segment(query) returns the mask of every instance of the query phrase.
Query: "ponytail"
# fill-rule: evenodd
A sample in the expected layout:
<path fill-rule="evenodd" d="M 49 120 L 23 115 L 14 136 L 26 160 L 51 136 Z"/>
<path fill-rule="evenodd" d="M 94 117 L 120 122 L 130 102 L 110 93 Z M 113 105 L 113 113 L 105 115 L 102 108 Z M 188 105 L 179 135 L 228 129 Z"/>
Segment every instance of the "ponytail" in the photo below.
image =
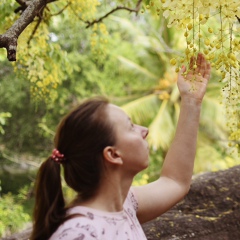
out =
<path fill-rule="evenodd" d="M 60 169 L 60 164 L 53 162 L 50 156 L 41 166 L 38 172 L 36 180 L 35 197 L 35 205 L 33 215 L 34 220 L 33 225 L 33 231 L 30 240 L 44 240 L 49 239 L 52 234 L 62 222 L 64 218 L 65 214 L 65 209 L 64 211 L 65 204 L 63 196 L 61 180 Z"/>

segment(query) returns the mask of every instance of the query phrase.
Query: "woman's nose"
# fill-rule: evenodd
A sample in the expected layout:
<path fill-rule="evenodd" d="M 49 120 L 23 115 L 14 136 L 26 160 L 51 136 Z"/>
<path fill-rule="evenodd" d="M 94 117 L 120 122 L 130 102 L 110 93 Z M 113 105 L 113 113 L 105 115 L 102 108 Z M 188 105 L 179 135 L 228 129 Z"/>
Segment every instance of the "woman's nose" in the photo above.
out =
<path fill-rule="evenodd" d="M 147 136 L 149 132 L 148 128 L 144 127 L 143 126 L 142 135 L 144 139 L 147 137 Z"/>

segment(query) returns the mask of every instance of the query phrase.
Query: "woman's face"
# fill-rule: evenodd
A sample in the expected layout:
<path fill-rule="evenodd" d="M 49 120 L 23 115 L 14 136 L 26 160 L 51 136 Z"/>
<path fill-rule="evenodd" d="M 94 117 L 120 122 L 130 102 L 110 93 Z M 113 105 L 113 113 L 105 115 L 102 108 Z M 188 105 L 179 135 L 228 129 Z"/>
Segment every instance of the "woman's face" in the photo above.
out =
<path fill-rule="evenodd" d="M 114 145 L 121 157 L 123 162 L 123 168 L 135 174 L 144 169 L 148 166 L 149 162 L 149 151 L 148 144 L 146 140 L 148 133 L 148 129 L 142 126 L 138 125 L 132 123 L 130 118 L 126 114 L 123 110 L 116 106 L 111 104 L 109 104 L 107 108 L 107 114 L 111 123 L 112 123 L 116 139 L 116 144 Z"/>

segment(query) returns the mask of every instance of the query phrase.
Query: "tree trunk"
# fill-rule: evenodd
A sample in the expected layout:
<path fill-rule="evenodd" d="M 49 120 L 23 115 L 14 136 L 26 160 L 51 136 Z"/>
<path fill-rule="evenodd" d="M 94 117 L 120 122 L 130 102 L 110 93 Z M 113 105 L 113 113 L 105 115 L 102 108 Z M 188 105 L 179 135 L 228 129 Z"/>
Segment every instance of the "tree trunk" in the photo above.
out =
<path fill-rule="evenodd" d="M 164 240 L 180 240 L 184 239 L 205 240 L 236 240 L 240 239 L 240 165 L 227 170 L 210 173 L 206 173 L 196 176 L 193 181 L 189 194 L 177 205 L 172 209 L 158 218 L 143 225 L 143 228 L 146 234 L 148 240 L 155 240 L 159 239 Z M 31 230 L 30 228 L 22 232 L 6 238 L 2 238 L 2 240 L 27 240 Z"/>

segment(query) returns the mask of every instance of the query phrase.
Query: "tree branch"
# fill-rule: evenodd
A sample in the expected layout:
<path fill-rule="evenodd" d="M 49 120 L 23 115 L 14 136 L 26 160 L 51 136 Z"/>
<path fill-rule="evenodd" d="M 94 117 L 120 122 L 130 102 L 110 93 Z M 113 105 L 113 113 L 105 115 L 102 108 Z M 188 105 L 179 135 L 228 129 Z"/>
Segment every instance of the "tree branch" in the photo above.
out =
<path fill-rule="evenodd" d="M 31 40 L 32 40 L 40 24 L 42 20 L 42 19 L 40 16 L 39 18 L 36 25 L 35 26 L 33 31 L 27 43 L 29 45 Z"/>
<path fill-rule="evenodd" d="M 240 18 L 236 15 L 235 15 L 239 23 L 240 23 Z"/>
<path fill-rule="evenodd" d="M 0 48 L 6 48 L 7 52 L 7 57 L 9 61 L 16 61 L 17 43 L 20 35 L 30 23 L 32 23 L 35 17 L 39 16 L 48 3 L 54 2 L 59 0 L 31 0 L 33 1 L 25 0 L 16 0 L 21 6 L 14 11 L 17 12 L 22 11 L 22 13 L 18 20 L 3 34 L 0 35 Z M 137 14 L 139 11 L 141 6 L 142 0 L 138 0 L 135 8 L 130 8 L 123 6 L 118 6 L 107 13 L 103 16 L 91 22 L 89 21 L 83 21 L 87 24 L 86 28 L 88 28 L 94 24 L 100 22 L 116 11 L 121 10 L 126 10 L 130 12 L 134 12 Z M 64 8 L 54 15 L 57 15 L 63 12 L 70 4 L 67 4 Z M 35 32 L 41 21 L 39 20 L 31 36 L 33 36 Z"/>
<path fill-rule="evenodd" d="M 87 24 L 86 28 L 88 28 L 92 26 L 93 24 L 101 22 L 102 20 L 106 18 L 110 15 L 116 11 L 121 10 L 126 10 L 130 12 L 131 14 L 131 12 L 135 12 L 137 14 L 139 12 L 141 5 L 142 0 L 139 0 L 136 5 L 136 8 L 134 9 L 123 6 L 118 6 L 107 13 L 103 16 L 98 19 L 96 19 L 90 22 L 91 21 L 85 21 L 86 25 Z"/>
<path fill-rule="evenodd" d="M 13 11 L 16 13 L 21 12 L 19 11 L 23 12 L 28 6 L 30 2 L 29 1 L 17 0 L 16 1 L 20 6 L 16 9 Z"/>
<path fill-rule="evenodd" d="M 27 7 L 24 11 L 20 17 L 5 33 L 0 35 L 0 48 L 6 48 L 7 52 L 7 57 L 9 61 L 16 61 L 17 42 L 20 35 L 25 29 L 34 19 L 34 17 L 38 15 L 44 6 L 45 7 L 48 2 L 47 0 L 33 0 Z M 24 1 L 20 1 L 18 2 L 22 2 Z"/>

